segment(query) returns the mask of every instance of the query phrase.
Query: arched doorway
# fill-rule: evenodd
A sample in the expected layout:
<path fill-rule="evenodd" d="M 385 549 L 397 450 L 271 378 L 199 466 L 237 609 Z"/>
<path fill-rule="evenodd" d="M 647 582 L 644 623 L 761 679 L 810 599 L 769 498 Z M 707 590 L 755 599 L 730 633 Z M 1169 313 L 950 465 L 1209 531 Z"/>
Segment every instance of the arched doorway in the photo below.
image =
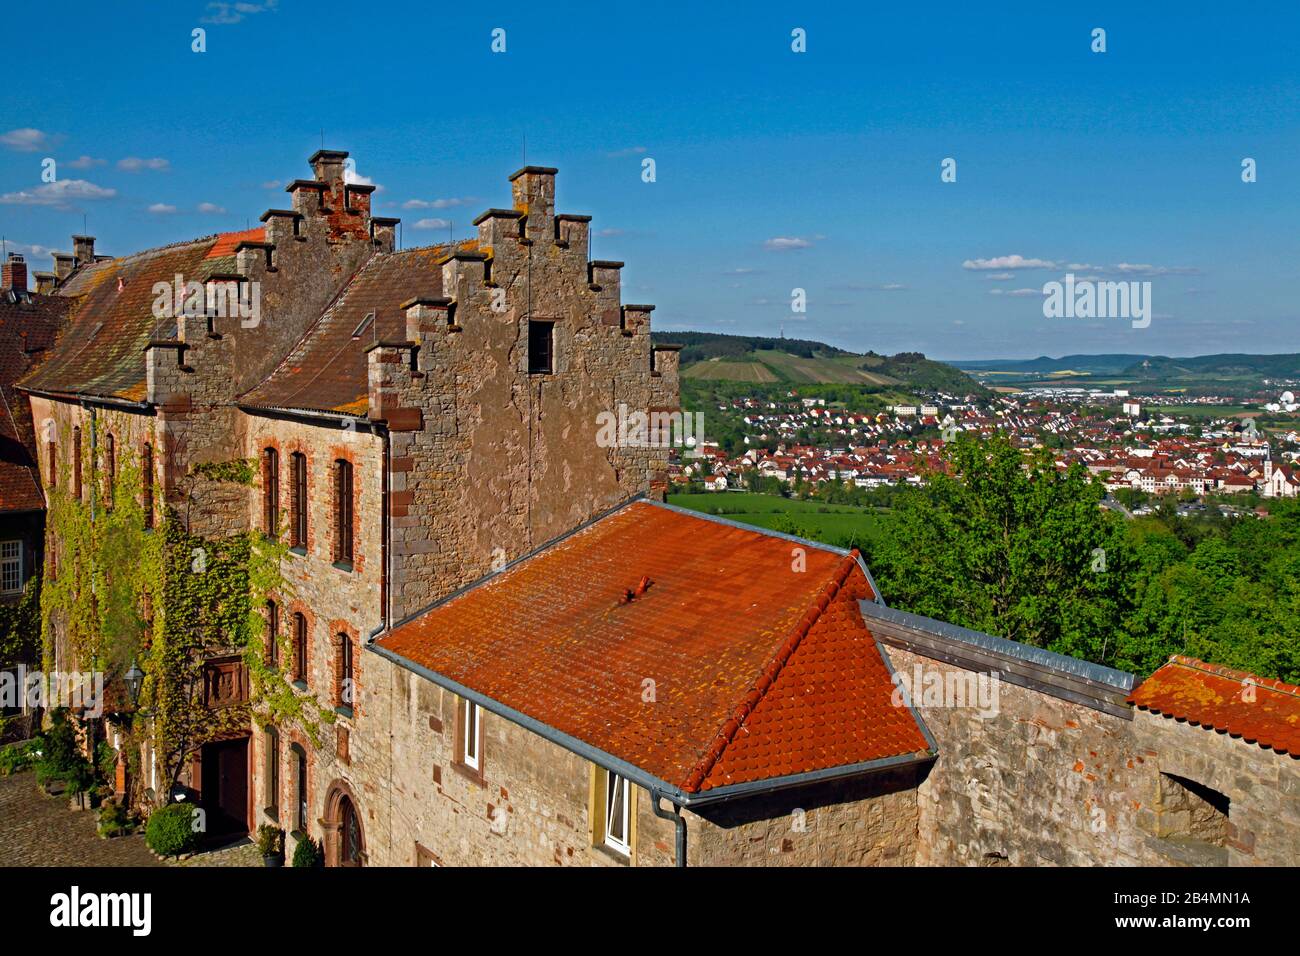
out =
<path fill-rule="evenodd" d="M 364 866 L 367 858 L 365 850 L 364 831 L 361 812 L 350 788 L 344 781 L 336 781 L 330 788 L 326 799 L 324 825 L 325 860 L 327 866 Z"/>

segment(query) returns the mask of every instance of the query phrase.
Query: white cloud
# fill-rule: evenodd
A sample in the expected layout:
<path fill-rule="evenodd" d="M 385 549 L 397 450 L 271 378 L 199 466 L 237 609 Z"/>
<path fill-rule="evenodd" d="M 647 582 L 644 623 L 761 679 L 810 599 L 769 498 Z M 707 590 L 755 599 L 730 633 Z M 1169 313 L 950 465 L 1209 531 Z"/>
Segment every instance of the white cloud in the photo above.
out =
<path fill-rule="evenodd" d="M 998 257 L 985 259 L 968 259 L 963 262 L 963 268 L 968 270 L 985 271 L 993 270 L 1002 271 L 1014 269 L 1056 269 L 1058 264 L 1050 260 L 1035 258 L 1026 258 L 1017 254 Z"/>
<path fill-rule="evenodd" d="M 413 224 L 412 228 L 419 229 L 448 229 L 452 224 L 449 220 L 441 218 L 426 218 L 419 220 Z"/>
<path fill-rule="evenodd" d="M 226 212 L 225 208 L 215 204 L 207 202 L 202 202 L 197 207 L 197 212 L 204 214 L 222 214 Z"/>
<path fill-rule="evenodd" d="M 4 244 L 6 251 L 22 254 L 26 259 L 42 258 L 51 256 L 58 250 L 53 247 L 47 247 L 37 244 L 25 244 L 8 241 Z"/>
<path fill-rule="evenodd" d="M 239 0 L 239 2 L 211 2 L 207 4 L 205 17 L 201 18 L 201 22 L 220 25 L 226 25 L 239 23 L 247 16 L 253 15 L 264 12 L 275 12 L 279 0 L 265 0 L 261 3 L 246 2 Z"/>
<path fill-rule="evenodd" d="M 1005 281 L 1015 279 L 1015 274 L 1010 272 L 995 272 L 984 275 L 984 278 L 990 281 Z"/>
<path fill-rule="evenodd" d="M 46 184 L 29 191 L 22 191 L 0 195 L 0 203 L 14 205 L 48 206 L 59 208 L 65 208 L 75 201 L 89 201 L 114 198 L 116 190 L 109 188 L 103 188 L 84 180 L 68 179 Z"/>
<path fill-rule="evenodd" d="M 729 270 L 723 270 L 722 275 L 739 276 L 757 275 L 762 273 L 760 271 L 752 268 L 742 267 Z"/>
<path fill-rule="evenodd" d="M 765 248 L 772 251 L 783 251 L 808 248 L 812 247 L 812 241 L 808 239 L 800 237 L 776 237 L 766 240 L 763 244 Z"/>
<path fill-rule="evenodd" d="M 33 152 L 53 146 L 52 136 L 40 130 L 32 128 L 17 128 L 0 135 L 0 144 L 12 150 L 20 152 Z"/>
<path fill-rule="evenodd" d="M 376 191 L 381 191 L 382 187 L 377 186 L 371 178 L 360 174 L 350 165 L 345 165 L 344 172 L 344 183 L 349 184 L 372 186 L 376 186 Z"/>
<path fill-rule="evenodd" d="M 608 158 L 625 158 L 631 156 L 643 154 L 647 152 L 647 148 L 639 145 L 623 149 L 609 152 L 604 155 Z"/>
<path fill-rule="evenodd" d="M 987 291 L 991 295 L 1021 297 L 1039 295 L 1043 294 L 1042 289 L 1024 288 L 1009 290 L 1005 290 L 1001 288 L 994 288 Z"/>
<path fill-rule="evenodd" d="M 1121 262 L 1114 267 L 1114 271 L 1124 275 L 1154 276 L 1175 275 L 1199 275 L 1199 269 L 1194 267 L 1176 266 L 1157 266 L 1149 264 L 1134 264 Z"/>
<path fill-rule="evenodd" d="M 89 169 L 98 166 L 102 166 L 108 162 L 104 159 L 96 158 L 86 155 L 82 155 L 76 159 L 65 163 L 66 166 L 77 169 Z"/>
<path fill-rule="evenodd" d="M 141 172 L 145 170 L 156 171 L 166 171 L 170 169 L 170 162 L 162 158 L 153 158 L 127 157 L 118 161 L 117 168 L 122 171 L 133 173 Z"/>
<path fill-rule="evenodd" d="M 478 201 L 476 197 L 455 197 L 451 198 L 442 198 L 431 200 L 412 199 L 402 203 L 402 208 L 410 210 L 419 209 L 442 209 L 466 206 Z"/>
<path fill-rule="evenodd" d="M 173 214 L 177 212 L 177 207 L 173 205 L 162 203 L 154 203 L 148 207 L 148 212 L 152 214 L 163 215 Z"/>
<path fill-rule="evenodd" d="M 270 190 L 278 189 L 283 184 L 278 180 L 268 180 L 261 184 L 262 188 Z"/>

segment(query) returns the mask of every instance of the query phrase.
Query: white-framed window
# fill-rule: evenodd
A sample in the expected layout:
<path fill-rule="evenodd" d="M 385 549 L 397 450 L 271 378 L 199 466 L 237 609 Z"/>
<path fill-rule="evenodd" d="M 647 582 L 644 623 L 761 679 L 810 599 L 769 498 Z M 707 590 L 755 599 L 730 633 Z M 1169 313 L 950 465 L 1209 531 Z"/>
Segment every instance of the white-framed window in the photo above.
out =
<path fill-rule="evenodd" d="M 604 845 L 625 855 L 630 854 L 630 791 L 627 779 L 608 771 L 605 775 L 604 816 Z"/>
<path fill-rule="evenodd" d="M 482 715 L 481 710 L 477 704 L 467 700 L 464 706 L 464 718 L 462 722 L 462 761 L 465 766 L 478 771 L 481 767 L 482 727 Z"/>
<path fill-rule="evenodd" d="M 21 540 L 9 540 L 0 542 L 0 592 L 7 594 L 20 592 L 23 587 L 23 544 Z"/>

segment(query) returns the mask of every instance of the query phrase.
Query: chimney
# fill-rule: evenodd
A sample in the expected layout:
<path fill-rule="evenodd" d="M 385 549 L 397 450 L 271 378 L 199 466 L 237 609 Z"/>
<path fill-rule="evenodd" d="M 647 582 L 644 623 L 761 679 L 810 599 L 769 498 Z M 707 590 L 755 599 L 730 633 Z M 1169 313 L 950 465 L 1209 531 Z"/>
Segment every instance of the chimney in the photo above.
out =
<path fill-rule="evenodd" d="M 320 149 L 309 158 L 309 163 L 312 167 L 317 181 L 329 184 L 332 191 L 337 189 L 343 184 L 344 174 L 344 164 L 349 155 L 347 151 L 329 150 Z"/>
<path fill-rule="evenodd" d="M 553 240 L 555 235 L 554 226 L 555 180 L 557 169 L 553 167 L 525 166 L 510 176 L 514 209 L 525 215 L 525 238 L 532 241 Z"/>
<path fill-rule="evenodd" d="M 66 253 L 53 253 L 55 268 L 56 283 L 61 283 L 67 279 L 75 267 L 76 263 L 76 259 L 74 255 Z"/>
<path fill-rule="evenodd" d="M 78 265 L 91 264 L 95 258 L 94 248 L 95 237 L 83 235 L 72 235 L 75 260 Z"/>
<path fill-rule="evenodd" d="M 53 272 L 35 272 L 32 274 L 36 281 L 36 293 L 42 295 L 50 294 L 54 291 L 55 281 L 55 276 Z"/>
<path fill-rule="evenodd" d="M 10 252 L 8 258 L 0 268 L 0 291 L 7 292 L 11 291 L 21 294 L 27 292 L 27 269 L 24 257 L 20 254 Z"/>

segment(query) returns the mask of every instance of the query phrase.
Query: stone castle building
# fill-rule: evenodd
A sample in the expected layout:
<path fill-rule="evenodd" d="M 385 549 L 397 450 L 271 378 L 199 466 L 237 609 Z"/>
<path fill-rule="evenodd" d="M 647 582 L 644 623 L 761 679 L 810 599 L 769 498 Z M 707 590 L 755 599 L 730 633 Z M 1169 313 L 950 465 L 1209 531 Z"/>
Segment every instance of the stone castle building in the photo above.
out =
<path fill-rule="evenodd" d="M 346 182 L 343 152 L 320 150 L 310 159 L 314 178 L 290 183 L 291 208 L 267 210 L 260 227 L 114 258 L 95 254 L 95 239 L 78 236 L 46 284 L 71 312 L 47 358 L 20 383 L 44 439 L 36 444 L 46 495 L 112 508 L 129 465 L 144 476 L 130 493 L 149 529 L 168 516 L 205 542 L 256 533 L 282 546 L 278 584 L 259 598 L 266 634 L 254 647 L 212 646 L 203 661 L 203 707 L 249 706 L 264 667 L 328 715 L 316 724 L 280 719 L 254 698 L 249 719 L 195 746 L 177 775 L 218 829 L 244 833 L 268 822 L 321 841 L 330 865 L 594 864 L 599 865 L 1274 863 L 1300 860 L 1300 689 L 1179 659 L 1135 689 L 1133 676 L 887 609 L 857 554 L 681 511 L 663 503 L 669 450 L 652 428 L 646 441 L 600 441 L 598 419 L 624 407 L 654 417 L 679 412 L 677 350 L 650 343 L 650 306 L 622 303 L 619 262 L 589 261 L 589 217 L 555 213 L 555 169 L 529 165 L 511 176 L 512 203 L 477 218 L 477 239 L 398 251 L 393 220 L 371 215 L 371 187 Z M 937 675 L 948 687 L 996 671 L 1001 700 L 991 712 L 897 691 L 897 673 Z M 171 796 L 163 742 L 145 735 L 131 792 L 156 805 Z M 46 662 L 65 670 L 81 666 L 71 620 L 55 611 L 46 625 Z M 46 577 L 55 580 L 78 556 L 53 532 L 46 543 Z M 146 647 L 94 662 L 117 680 Z M 255 462 L 249 481 L 228 480 L 236 462 Z M 158 608 L 142 607 L 145 646 Z"/>

